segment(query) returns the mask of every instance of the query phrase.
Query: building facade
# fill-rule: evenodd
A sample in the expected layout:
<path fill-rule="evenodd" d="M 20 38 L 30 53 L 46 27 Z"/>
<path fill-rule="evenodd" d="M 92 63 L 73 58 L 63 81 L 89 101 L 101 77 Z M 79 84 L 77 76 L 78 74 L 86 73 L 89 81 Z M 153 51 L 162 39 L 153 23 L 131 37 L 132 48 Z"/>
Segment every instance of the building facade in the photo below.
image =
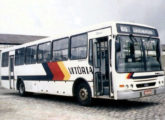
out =
<path fill-rule="evenodd" d="M 29 42 L 44 38 L 46 38 L 46 36 L 41 36 L 27 35 L 23 35 L 9 34 L 0 34 L 0 53 L 2 52 L 1 51 L 2 49 L 14 46 L 23 44 Z M 0 60 L 0 67 L 1 65 L 1 59 Z M 0 54 L 0 58 L 1 58 L 1 54 Z M 1 70 L 1 66 L 0 68 Z"/>
<path fill-rule="evenodd" d="M 28 42 L 34 41 L 39 39 L 46 38 L 46 36 L 41 36 L 27 35 L 23 35 L 9 34 L 0 34 L 0 51 L 5 48 L 11 47 L 16 45 L 20 45 Z"/>

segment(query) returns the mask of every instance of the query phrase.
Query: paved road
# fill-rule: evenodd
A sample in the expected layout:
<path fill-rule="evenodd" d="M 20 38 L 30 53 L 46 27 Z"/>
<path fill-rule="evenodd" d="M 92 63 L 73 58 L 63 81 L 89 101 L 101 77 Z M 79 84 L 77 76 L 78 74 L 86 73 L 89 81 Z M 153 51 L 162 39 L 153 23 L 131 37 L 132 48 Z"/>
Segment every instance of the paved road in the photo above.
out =
<path fill-rule="evenodd" d="M 46 95 L 36 94 L 25 97 L 20 97 L 17 93 L 17 92 L 5 89 L 4 89 L 0 87 L 0 120 L 144 120 L 165 120 L 165 95 L 160 95 L 149 97 L 144 98 L 136 100 L 123 101 L 105 100 L 96 100 L 94 101 L 94 105 L 91 107 L 87 107 L 79 106 L 76 101 L 72 98 L 68 97 L 62 97 L 58 96 Z"/>

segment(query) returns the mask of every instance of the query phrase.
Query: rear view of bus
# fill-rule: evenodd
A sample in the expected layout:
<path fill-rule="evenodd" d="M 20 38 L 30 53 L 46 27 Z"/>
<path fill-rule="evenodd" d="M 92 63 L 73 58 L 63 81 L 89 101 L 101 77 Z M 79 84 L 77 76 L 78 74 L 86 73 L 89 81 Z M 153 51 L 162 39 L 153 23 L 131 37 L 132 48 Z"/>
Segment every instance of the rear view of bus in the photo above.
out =
<path fill-rule="evenodd" d="M 151 95 L 157 94 L 165 92 L 164 85 L 164 73 L 162 69 L 160 58 L 161 57 L 160 52 L 160 41 L 158 37 L 158 33 L 156 29 L 144 26 L 140 26 L 131 24 L 132 25 L 124 24 L 116 24 L 117 30 L 117 34 L 115 38 L 115 71 L 113 75 L 114 80 L 113 81 L 117 89 L 115 91 L 116 95 L 115 96 L 116 99 L 123 99 L 136 98 Z"/>

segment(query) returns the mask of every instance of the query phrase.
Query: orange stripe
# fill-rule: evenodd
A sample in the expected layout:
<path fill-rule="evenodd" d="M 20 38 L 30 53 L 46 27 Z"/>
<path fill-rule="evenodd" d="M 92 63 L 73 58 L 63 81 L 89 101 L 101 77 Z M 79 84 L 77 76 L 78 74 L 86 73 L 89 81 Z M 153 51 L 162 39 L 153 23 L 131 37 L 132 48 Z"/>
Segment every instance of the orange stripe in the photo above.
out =
<path fill-rule="evenodd" d="M 128 73 L 126 77 L 128 79 L 130 79 L 133 73 Z"/>
<path fill-rule="evenodd" d="M 70 74 L 66 68 L 63 62 L 59 61 L 61 62 L 58 62 L 58 64 L 60 68 L 64 75 L 63 81 L 64 80 L 69 80 L 70 78 Z"/>

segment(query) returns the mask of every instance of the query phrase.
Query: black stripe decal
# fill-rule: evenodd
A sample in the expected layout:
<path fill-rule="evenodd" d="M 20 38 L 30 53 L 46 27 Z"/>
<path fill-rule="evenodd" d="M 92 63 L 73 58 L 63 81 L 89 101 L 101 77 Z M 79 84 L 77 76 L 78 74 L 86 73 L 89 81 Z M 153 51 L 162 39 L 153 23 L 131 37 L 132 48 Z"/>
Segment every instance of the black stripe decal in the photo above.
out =
<path fill-rule="evenodd" d="M 47 80 L 52 80 L 53 79 L 53 75 L 49 68 L 47 63 L 42 63 L 42 65 L 47 75 L 46 76 Z"/>
<path fill-rule="evenodd" d="M 9 76 L 1 76 L 1 79 L 4 80 L 9 80 Z M 14 76 L 11 76 L 11 79 L 14 79 Z"/>
<path fill-rule="evenodd" d="M 47 63 L 42 63 L 42 65 L 46 73 L 46 75 L 41 75 L 27 76 L 18 76 L 18 78 L 25 80 L 36 80 L 39 81 L 37 80 L 45 81 L 52 80 L 53 79 L 53 75 L 50 70 Z M 2 76 L 2 80 L 9 80 L 9 76 Z M 11 76 L 11 79 L 14 79 L 14 76 Z"/>
<path fill-rule="evenodd" d="M 25 80 L 44 80 L 42 81 L 47 80 L 45 81 L 50 80 L 52 80 L 47 77 L 49 76 L 18 76 L 18 78 Z"/>
<path fill-rule="evenodd" d="M 50 79 L 46 76 L 18 76 L 18 78 L 25 80 L 35 80 L 40 81 L 38 80 L 44 81 L 53 80 L 51 79 Z M 1 76 L 2 80 L 9 80 L 9 76 L 2 76 L 2 78 Z M 14 79 L 14 76 L 11 76 L 12 79 Z"/>
<path fill-rule="evenodd" d="M 1 79 L 4 80 L 9 80 L 9 76 L 1 76 Z"/>

